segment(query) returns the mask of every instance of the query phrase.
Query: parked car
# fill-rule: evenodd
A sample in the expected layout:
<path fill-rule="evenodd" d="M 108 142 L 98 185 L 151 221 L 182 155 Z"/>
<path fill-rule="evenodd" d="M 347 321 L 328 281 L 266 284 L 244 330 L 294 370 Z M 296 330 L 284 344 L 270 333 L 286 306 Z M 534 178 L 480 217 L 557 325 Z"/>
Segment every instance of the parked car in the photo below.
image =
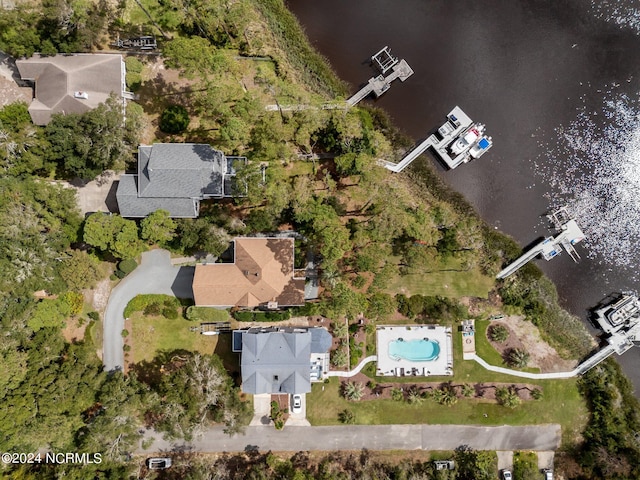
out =
<path fill-rule="evenodd" d="M 147 465 L 149 469 L 153 470 L 157 470 L 166 469 L 172 466 L 172 462 L 171 458 L 165 457 L 155 457 L 147 459 Z"/>
<path fill-rule="evenodd" d="M 291 412 L 297 414 L 297 413 L 301 413 L 302 409 L 302 396 L 299 394 L 294 394 L 293 396 L 292 394 L 291 408 Z"/>
<path fill-rule="evenodd" d="M 513 477 L 511 471 L 507 469 L 503 469 L 505 470 L 502 470 L 502 479 L 505 480 L 513 480 Z"/>
<path fill-rule="evenodd" d="M 543 469 L 542 472 L 544 476 L 544 480 L 553 480 L 553 471 L 550 469 Z"/>
<path fill-rule="evenodd" d="M 452 470 L 455 468 L 455 464 L 453 460 L 441 460 L 437 461 L 434 461 L 435 466 L 436 470 Z"/>

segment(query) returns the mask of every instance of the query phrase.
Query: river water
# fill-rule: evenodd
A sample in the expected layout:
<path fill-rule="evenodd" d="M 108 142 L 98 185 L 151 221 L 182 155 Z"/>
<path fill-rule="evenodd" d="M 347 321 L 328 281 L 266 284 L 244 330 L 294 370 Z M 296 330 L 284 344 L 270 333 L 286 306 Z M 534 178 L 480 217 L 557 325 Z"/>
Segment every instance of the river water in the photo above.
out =
<path fill-rule="evenodd" d="M 557 285 L 563 306 L 586 321 L 587 311 L 611 292 L 639 289 L 637 268 L 640 251 L 635 247 L 640 241 L 640 67 L 640 1 L 608 0 L 472 0 L 288 0 L 289 7 L 298 16 L 315 48 L 328 58 L 340 77 L 351 84 L 354 91 L 374 74 L 368 62 L 370 56 L 387 44 L 416 71 L 404 84 L 397 81 L 376 104 L 389 112 L 397 125 L 416 140 L 424 138 L 445 121 L 445 115 L 457 104 L 475 121 L 485 123 L 495 146 L 479 160 L 447 172 L 438 165 L 443 179 L 468 199 L 487 222 L 515 238 L 523 247 L 549 232 L 544 215 L 554 206 L 567 205 L 588 238 L 576 248 L 583 259 L 576 265 L 566 254 L 549 262 L 536 262 Z M 618 359 L 640 395 L 640 349 L 634 348 Z M 417 160 L 437 163 L 434 158 L 424 156 Z"/>

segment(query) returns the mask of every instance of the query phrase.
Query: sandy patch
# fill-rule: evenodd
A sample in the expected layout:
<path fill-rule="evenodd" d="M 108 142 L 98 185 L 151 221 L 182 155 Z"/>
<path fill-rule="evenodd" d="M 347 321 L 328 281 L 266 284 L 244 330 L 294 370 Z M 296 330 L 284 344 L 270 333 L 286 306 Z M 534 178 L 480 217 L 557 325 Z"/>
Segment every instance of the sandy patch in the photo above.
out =
<path fill-rule="evenodd" d="M 81 322 L 81 317 L 69 319 L 65 327 L 62 331 L 62 334 L 66 341 L 70 343 L 77 342 L 83 340 L 85 335 L 85 331 L 89 321 L 85 318 L 82 319 L 82 325 Z"/>
<path fill-rule="evenodd" d="M 523 316 L 509 316 L 491 323 L 487 331 L 494 325 L 502 325 L 509 330 L 509 336 L 505 342 L 500 343 L 494 342 L 489 339 L 490 344 L 504 357 L 505 353 L 512 349 L 524 349 L 530 354 L 529 367 L 539 368 L 542 373 L 553 372 L 570 371 L 577 365 L 577 361 L 573 360 L 566 360 L 560 357 L 554 348 L 541 338 L 538 328 L 530 322 L 525 320 Z"/>
<path fill-rule="evenodd" d="M 108 278 L 101 281 L 97 284 L 96 288 L 91 291 L 92 295 L 91 303 L 94 309 L 100 313 L 103 314 L 106 308 L 108 300 L 110 295 L 111 289 L 111 282 Z"/>

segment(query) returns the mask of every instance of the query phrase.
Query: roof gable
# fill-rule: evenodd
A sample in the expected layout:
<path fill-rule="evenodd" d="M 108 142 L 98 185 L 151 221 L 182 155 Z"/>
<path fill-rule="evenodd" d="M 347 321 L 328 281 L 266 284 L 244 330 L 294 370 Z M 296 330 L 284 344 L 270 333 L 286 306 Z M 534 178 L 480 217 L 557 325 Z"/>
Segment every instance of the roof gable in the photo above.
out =
<path fill-rule="evenodd" d="M 304 331 L 285 332 L 281 331 L 255 332 L 247 331 L 242 334 L 241 368 L 242 374 L 242 389 L 247 393 L 305 393 L 310 391 L 310 371 L 311 333 Z"/>

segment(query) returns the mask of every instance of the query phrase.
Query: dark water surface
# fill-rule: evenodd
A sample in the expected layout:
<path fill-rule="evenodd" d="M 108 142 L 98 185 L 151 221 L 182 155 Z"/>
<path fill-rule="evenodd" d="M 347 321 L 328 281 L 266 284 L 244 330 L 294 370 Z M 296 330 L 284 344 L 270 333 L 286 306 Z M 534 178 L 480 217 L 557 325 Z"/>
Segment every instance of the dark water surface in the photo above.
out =
<path fill-rule="evenodd" d="M 469 200 L 487 222 L 513 237 L 523 246 L 549 233 L 541 217 L 551 206 L 548 196 L 553 190 L 548 177 L 540 177 L 541 170 L 564 176 L 564 167 L 546 153 L 560 141 L 558 130 L 575 122 L 578 112 L 588 110 L 599 111 L 607 97 L 624 94 L 635 100 L 640 89 L 640 38 L 632 26 L 620 24 L 603 17 L 602 10 L 585 0 L 486 0 L 482 1 L 458 0 L 288 0 L 288 5 L 299 18 L 314 46 L 327 57 L 340 77 L 350 83 L 354 90 L 374 74 L 368 63 L 369 56 L 388 44 L 396 55 L 407 60 L 416 73 L 403 84 L 398 82 L 376 103 L 390 113 L 396 124 L 415 139 L 421 139 L 442 123 L 453 106 L 458 105 L 475 121 L 485 123 L 494 141 L 494 147 L 479 160 L 442 174 L 445 181 Z M 586 321 L 587 310 L 611 292 L 638 288 L 635 276 L 636 255 L 625 267 L 611 264 L 605 256 L 596 254 L 587 259 L 589 245 L 577 247 L 584 260 L 576 265 L 566 254 L 547 263 L 541 260 L 536 263 L 556 282 L 563 306 Z M 618 359 L 636 387 L 636 394 L 640 393 L 640 349 L 634 348 Z M 424 156 L 415 161 L 436 161 Z"/>

